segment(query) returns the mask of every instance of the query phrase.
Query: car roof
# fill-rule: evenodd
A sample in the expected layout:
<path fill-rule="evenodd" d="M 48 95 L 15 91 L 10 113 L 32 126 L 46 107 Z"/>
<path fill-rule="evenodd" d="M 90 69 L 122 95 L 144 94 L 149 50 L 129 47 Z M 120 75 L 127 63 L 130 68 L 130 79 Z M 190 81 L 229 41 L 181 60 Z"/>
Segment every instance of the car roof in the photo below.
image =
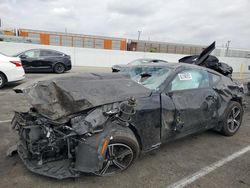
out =
<path fill-rule="evenodd" d="M 64 54 L 66 53 L 55 50 L 51 49 L 49 49 L 37 48 L 35 49 L 30 49 L 22 52 L 25 52 L 33 50 L 44 50 L 54 52 L 56 52 Z"/>

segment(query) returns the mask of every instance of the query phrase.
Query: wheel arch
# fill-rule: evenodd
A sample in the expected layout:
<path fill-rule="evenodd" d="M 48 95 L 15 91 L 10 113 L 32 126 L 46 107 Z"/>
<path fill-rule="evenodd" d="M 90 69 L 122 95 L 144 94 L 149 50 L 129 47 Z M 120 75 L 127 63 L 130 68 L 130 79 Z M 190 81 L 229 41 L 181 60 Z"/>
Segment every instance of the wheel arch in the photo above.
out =
<path fill-rule="evenodd" d="M 8 78 L 4 72 L 0 71 L 0 74 L 4 74 L 3 75 L 8 83 Z"/>
<path fill-rule="evenodd" d="M 58 64 L 62 64 L 65 68 L 65 64 L 63 62 L 59 61 L 54 63 L 53 63 L 52 67 L 54 70 L 54 67 Z"/>
<path fill-rule="evenodd" d="M 231 97 L 233 98 L 229 101 L 239 102 L 238 103 L 242 105 L 242 98 L 238 97 Z"/>
<path fill-rule="evenodd" d="M 129 129 L 132 131 L 136 138 L 140 148 L 140 151 L 142 151 L 143 147 L 141 137 L 138 132 L 134 125 L 133 126 L 130 122 L 129 127 Z"/>
<path fill-rule="evenodd" d="M 83 172 L 94 173 L 100 170 L 102 167 L 104 160 L 104 158 L 102 152 L 102 148 L 108 146 L 104 145 L 104 144 L 106 140 L 109 142 L 112 140 L 114 135 L 118 136 L 125 136 L 123 135 L 119 135 L 119 132 L 128 133 L 132 133 L 135 138 L 138 144 L 139 148 L 138 155 L 139 155 L 141 150 L 140 141 L 137 137 L 137 133 L 133 131 L 133 128 L 116 124 L 111 123 L 106 126 L 106 127 L 103 131 L 97 134 L 94 134 L 86 139 L 84 142 L 79 144 L 77 148 L 76 157 L 75 168 L 79 171 Z M 85 154 L 88 153 L 88 155 Z M 105 150 L 106 152 L 106 147 Z"/>

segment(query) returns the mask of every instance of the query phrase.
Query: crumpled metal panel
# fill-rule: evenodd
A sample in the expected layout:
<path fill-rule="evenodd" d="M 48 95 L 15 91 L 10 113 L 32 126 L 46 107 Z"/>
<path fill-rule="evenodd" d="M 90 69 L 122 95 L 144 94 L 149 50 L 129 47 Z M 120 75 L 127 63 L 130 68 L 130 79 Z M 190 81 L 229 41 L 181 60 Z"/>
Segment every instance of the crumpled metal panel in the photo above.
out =
<path fill-rule="evenodd" d="M 145 97 L 151 94 L 150 90 L 131 80 L 128 75 L 121 74 L 103 73 L 99 74 L 91 73 L 84 73 L 80 74 L 76 74 L 68 76 L 64 76 L 59 78 L 55 78 L 50 80 L 40 81 L 37 82 L 25 87 L 21 86 L 14 89 L 16 92 L 21 93 L 19 92 L 25 93 L 29 102 L 36 110 L 40 114 L 50 119 L 55 120 L 66 116 L 71 114 L 95 107 L 100 105 L 112 103 L 125 100 L 132 96 L 137 97 Z"/>

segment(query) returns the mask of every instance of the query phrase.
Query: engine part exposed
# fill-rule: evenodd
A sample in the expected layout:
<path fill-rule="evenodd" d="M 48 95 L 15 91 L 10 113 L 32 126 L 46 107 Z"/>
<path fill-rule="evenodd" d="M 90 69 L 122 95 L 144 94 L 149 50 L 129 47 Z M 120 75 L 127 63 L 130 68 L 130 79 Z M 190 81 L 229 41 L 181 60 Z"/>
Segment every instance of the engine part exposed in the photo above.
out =
<path fill-rule="evenodd" d="M 121 124 L 125 125 L 129 124 L 126 122 L 129 122 L 131 120 L 131 116 L 135 114 L 136 99 L 133 97 L 132 97 L 127 100 L 129 101 L 122 102 L 120 105 L 120 111 L 118 115 L 119 116 L 117 116 L 120 121 Z"/>

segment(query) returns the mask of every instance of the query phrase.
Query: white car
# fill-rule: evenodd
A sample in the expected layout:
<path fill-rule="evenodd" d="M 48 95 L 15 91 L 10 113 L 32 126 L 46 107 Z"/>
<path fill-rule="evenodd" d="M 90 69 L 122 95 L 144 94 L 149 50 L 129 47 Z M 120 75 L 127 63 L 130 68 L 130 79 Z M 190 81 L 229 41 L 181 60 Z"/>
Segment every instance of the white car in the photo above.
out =
<path fill-rule="evenodd" d="M 25 78 L 25 73 L 21 63 L 20 58 L 14 57 L 10 57 L 5 55 L 1 53 L 0 54 L 0 88 L 2 88 L 5 84 L 9 82 L 13 82 L 21 80 Z"/>

